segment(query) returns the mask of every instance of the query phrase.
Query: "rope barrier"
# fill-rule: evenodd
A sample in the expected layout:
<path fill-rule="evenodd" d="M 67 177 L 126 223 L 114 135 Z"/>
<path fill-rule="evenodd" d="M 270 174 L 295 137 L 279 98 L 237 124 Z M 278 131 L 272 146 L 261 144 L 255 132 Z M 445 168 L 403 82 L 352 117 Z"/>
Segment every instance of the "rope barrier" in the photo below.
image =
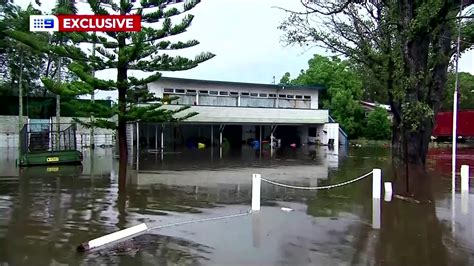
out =
<path fill-rule="evenodd" d="M 228 218 L 232 218 L 236 217 L 249 215 L 251 212 L 251 210 L 247 211 L 248 212 L 238 214 L 222 216 L 218 217 L 206 218 L 204 219 L 194 220 L 183 222 L 179 222 L 165 225 L 157 226 L 152 227 L 147 230 L 148 231 L 170 227 L 188 224 L 204 222 L 208 221 L 224 219 Z"/>
<path fill-rule="evenodd" d="M 371 171 L 371 172 L 351 180 L 341 183 L 332 185 L 315 187 L 306 187 L 294 186 L 280 183 L 263 178 L 261 178 L 261 180 L 274 185 L 290 188 L 296 189 L 311 190 L 318 190 L 329 189 L 346 185 L 360 180 L 370 175 L 372 175 L 373 171 Z"/>

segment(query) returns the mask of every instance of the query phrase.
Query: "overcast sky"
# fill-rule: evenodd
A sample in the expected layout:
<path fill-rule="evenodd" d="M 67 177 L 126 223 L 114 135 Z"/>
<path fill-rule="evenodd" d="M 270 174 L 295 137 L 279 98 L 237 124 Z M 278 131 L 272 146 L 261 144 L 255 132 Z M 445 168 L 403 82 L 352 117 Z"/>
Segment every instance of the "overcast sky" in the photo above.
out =
<path fill-rule="evenodd" d="M 294 78 L 302 69 L 306 69 L 308 60 L 316 53 L 327 55 L 323 49 L 317 48 L 307 51 L 298 47 L 284 47 L 280 41 L 283 32 L 277 29 L 286 16 L 285 12 L 272 7 L 277 6 L 293 9 L 300 9 L 300 1 L 292 0 L 203 0 L 190 12 L 196 17 L 187 32 L 179 36 L 179 40 L 197 39 L 201 44 L 186 51 L 180 51 L 180 55 L 192 57 L 203 51 L 207 51 L 217 54 L 214 58 L 191 70 L 162 74 L 165 76 L 200 79 L 262 83 L 272 83 L 274 75 L 277 83 L 285 72 L 290 72 Z M 474 74 L 474 52 L 471 51 L 463 55 L 460 65 L 460 70 Z M 115 79 L 115 70 L 99 73 L 101 77 L 110 76 L 110 79 Z M 54 5 L 54 0 L 44 1 L 43 9 L 47 9 Z M 29 4 L 31 0 L 15 0 L 16 3 L 25 6 Z M 97 97 L 102 98 L 109 95 L 116 99 L 116 94 L 105 94 L 99 93 Z"/>

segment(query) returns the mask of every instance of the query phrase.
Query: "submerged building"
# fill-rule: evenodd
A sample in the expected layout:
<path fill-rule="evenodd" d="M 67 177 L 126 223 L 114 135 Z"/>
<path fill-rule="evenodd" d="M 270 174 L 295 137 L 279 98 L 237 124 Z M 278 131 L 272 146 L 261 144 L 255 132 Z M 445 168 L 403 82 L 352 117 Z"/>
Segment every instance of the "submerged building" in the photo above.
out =
<path fill-rule="evenodd" d="M 280 140 L 281 146 L 298 146 L 304 144 L 317 144 L 334 146 L 337 153 L 338 144 L 345 144 L 347 140 L 338 123 L 331 119 L 327 110 L 319 109 L 319 96 L 322 86 L 302 86 L 248 83 L 162 77 L 158 81 L 148 84 L 149 91 L 157 97 L 161 98 L 167 109 L 176 109 L 186 105 L 191 108 L 178 113 L 175 117 L 181 117 L 192 112 L 198 113 L 178 124 L 130 123 L 128 128 L 129 148 L 133 149 L 138 140 L 141 144 L 149 148 L 164 149 L 181 145 L 187 145 L 194 140 L 213 146 L 221 145 L 225 142 L 233 147 L 237 147 L 248 144 L 253 140 L 272 142 L 272 137 Z M 175 97 L 179 98 L 173 102 L 169 100 Z"/>

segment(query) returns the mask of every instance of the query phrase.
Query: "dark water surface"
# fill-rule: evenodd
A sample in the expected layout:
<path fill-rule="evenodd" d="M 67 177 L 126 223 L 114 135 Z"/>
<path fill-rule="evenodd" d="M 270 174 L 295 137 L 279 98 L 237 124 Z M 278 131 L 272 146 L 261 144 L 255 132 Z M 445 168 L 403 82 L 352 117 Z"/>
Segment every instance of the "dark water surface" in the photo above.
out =
<path fill-rule="evenodd" d="M 138 170 L 129 170 L 127 189 L 118 189 L 117 164 L 110 149 L 97 149 L 93 158 L 86 152 L 83 166 L 40 167 L 21 169 L 15 167 L 15 149 L 0 150 L 0 265 L 415 265 L 474 265 L 474 198 L 472 193 L 461 193 L 459 178 L 454 196 L 451 189 L 451 149 L 434 149 L 430 151 L 427 176 L 417 174 L 421 181 L 414 185 L 393 168 L 388 148 L 351 148 L 347 151 L 341 150 L 339 157 L 327 155 L 324 149 L 304 148 L 279 152 L 273 160 L 265 153 L 261 156 L 246 148 L 241 151 L 224 151 L 220 159 L 220 150 L 180 151 L 165 154 L 162 161 L 159 154 L 147 153 L 140 157 Z M 177 225 L 182 222 L 243 213 L 250 209 L 251 197 L 251 175 L 259 172 L 264 178 L 298 186 L 318 186 L 341 183 L 369 172 L 374 168 L 382 168 L 384 181 L 394 181 L 395 194 L 407 195 L 423 192 L 423 198 L 414 202 L 393 197 L 390 202 L 381 200 L 381 229 L 373 229 L 372 190 L 370 177 L 332 190 L 309 191 L 290 189 L 262 183 L 262 210 L 258 213 L 231 218 Z M 82 254 L 76 253 L 75 248 L 81 243 L 143 222 L 151 226 L 176 225 L 155 230 L 120 243 Z M 465 164 L 474 165 L 474 149 L 459 150 L 459 164 Z M 282 211 L 281 207 L 292 208 L 291 212 Z"/>

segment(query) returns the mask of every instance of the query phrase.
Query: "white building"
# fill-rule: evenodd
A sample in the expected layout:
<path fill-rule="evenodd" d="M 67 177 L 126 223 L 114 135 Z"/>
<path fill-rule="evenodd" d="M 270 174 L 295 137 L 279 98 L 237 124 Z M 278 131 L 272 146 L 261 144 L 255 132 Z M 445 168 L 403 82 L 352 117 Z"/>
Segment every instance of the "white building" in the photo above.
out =
<path fill-rule="evenodd" d="M 173 146 L 188 145 L 190 141 L 198 142 L 213 146 L 220 145 L 227 141 L 231 146 L 236 147 L 250 143 L 252 140 L 272 142 L 272 137 L 281 140 L 281 147 L 298 145 L 315 144 L 327 145 L 331 143 L 339 144 L 339 124 L 330 122 L 328 110 L 318 109 L 318 102 L 319 91 L 324 87 L 296 86 L 201 80 L 162 77 L 157 81 L 148 85 L 149 91 L 161 98 L 166 109 L 175 109 L 187 104 L 190 108 L 176 114 L 177 118 L 192 112 L 198 113 L 176 125 L 157 124 L 142 122 L 138 124 L 138 134 L 136 123 L 129 125 L 129 141 L 130 145 L 136 145 L 137 135 L 141 143 L 147 147 L 166 150 Z M 169 102 L 169 97 L 178 97 L 177 101 Z M 339 145 L 334 145 L 336 154 Z"/>

